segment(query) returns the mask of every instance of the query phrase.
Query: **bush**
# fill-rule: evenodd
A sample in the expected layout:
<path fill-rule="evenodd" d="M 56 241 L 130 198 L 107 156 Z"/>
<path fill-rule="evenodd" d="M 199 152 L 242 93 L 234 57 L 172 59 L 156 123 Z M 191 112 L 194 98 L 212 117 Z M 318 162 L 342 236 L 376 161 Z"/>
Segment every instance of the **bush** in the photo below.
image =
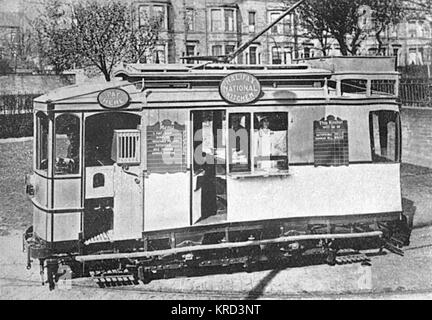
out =
<path fill-rule="evenodd" d="M 33 135 L 33 113 L 26 113 L 24 114 L 8 114 L 0 115 L 0 139 L 9 138 L 28 137 Z"/>

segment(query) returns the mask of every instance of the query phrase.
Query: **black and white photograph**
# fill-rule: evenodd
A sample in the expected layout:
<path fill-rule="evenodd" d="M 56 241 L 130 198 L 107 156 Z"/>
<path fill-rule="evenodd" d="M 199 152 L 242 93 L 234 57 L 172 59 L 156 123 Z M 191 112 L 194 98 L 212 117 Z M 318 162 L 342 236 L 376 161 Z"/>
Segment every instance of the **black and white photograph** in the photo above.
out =
<path fill-rule="evenodd" d="M 432 2 L 428 0 L 0 0 L 0 300 L 118 300 L 165 301 L 159 308 L 161 318 L 263 317 L 272 307 L 266 300 L 432 300 Z"/>

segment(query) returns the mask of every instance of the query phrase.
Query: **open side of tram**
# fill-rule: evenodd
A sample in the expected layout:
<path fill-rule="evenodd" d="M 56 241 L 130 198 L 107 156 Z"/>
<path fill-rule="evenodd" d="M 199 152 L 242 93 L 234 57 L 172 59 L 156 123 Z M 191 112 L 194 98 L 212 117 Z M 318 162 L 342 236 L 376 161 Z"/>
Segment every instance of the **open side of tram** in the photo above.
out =
<path fill-rule="evenodd" d="M 344 249 L 384 248 L 402 255 L 400 247 L 409 243 L 411 219 L 403 214 L 400 181 L 401 144 L 401 124 L 397 99 L 398 75 L 394 70 L 394 60 L 387 58 L 371 58 L 368 62 L 374 72 L 367 72 L 343 59 L 331 58 L 285 67 L 266 66 L 208 65 L 198 69 L 183 65 L 130 65 L 116 72 L 121 81 L 96 85 L 71 86 L 56 90 L 36 99 L 34 105 L 34 174 L 27 179 L 27 191 L 33 204 L 33 225 L 24 236 L 29 259 L 39 259 L 42 270 L 48 267 L 48 281 L 52 288 L 61 267 L 70 268 L 75 276 L 102 274 L 110 268 L 147 282 L 150 275 L 168 270 L 238 264 L 249 266 L 260 261 L 296 257 L 319 250 L 331 264 L 335 262 L 337 252 Z"/>

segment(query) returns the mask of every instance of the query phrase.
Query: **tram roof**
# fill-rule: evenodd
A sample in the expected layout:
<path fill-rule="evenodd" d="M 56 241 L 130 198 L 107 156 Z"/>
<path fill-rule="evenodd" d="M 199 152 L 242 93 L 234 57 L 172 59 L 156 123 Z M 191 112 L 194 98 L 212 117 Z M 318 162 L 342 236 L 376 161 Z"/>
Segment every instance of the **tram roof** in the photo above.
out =
<path fill-rule="evenodd" d="M 161 89 L 175 91 L 192 88 L 205 90 L 218 87 L 222 79 L 229 74 L 237 72 L 247 72 L 254 75 L 260 82 L 263 88 L 277 88 L 281 87 L 302 88 L 306 87 L 318 89 L 323 86 L 326 80 L 340 78 L 346 78 L 352 75 L 356 78 L 371 76 L 378 76 L 391 79 L 397 78 L 397 73 L 394 69 L 394 59 L 390 57 L 327 57 L 299 61 L 295 64 L 289 65 L 252 65 L 230 64 L 216 64 L 212 63 L 199 65 L 181 64 L 120 64 L 113 73 L 113 80 L 109 82 L 101 82 L 78 84 L 55 89 L 35 99 L 36 103 L 60 102 L 64 103 L 94 100 L 98 93 L 105 89 L 118 87 L 128 92 L 132 103 L 142 103 L 143 99 L 142 92 L 146 89 Z"/>

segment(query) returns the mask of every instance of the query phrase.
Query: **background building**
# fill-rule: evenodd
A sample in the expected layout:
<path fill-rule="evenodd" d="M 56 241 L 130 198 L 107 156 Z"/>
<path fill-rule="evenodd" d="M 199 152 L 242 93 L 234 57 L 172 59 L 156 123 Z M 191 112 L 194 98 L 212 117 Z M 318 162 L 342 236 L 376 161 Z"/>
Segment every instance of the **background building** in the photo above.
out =
<path fill-rule="evenodd" d="M 155 61 L 172 63 L 181 62 L 180 57 L 195 55 L 219 55 L 229 53 L 277 18 L 285 7 L 281 0 L 139 0 L 132 2 L 139 17 L 145 17 L 146 15 L 163 14 L 165 18 L 164 28 L 160 35 L 160 40 Z M 254 43 L 242 54 L 235 61 L 239 63 L 260 64 L 283 64 L 290 63 L 292 59 L 313 57 L 322 55 L 318 42 L 305 36 L 305 32 L 295 15 L 290 15 Z M 383 33 L 384 51 L 379 54 L 394 55 L 398 57 L 398 66 L 413 65 L 431 64 L 432 40 L 432 17 L 421 10 L 415 10 L 408 13 L 403 22 L 389 28 Z M 374 34 L 370 33 L 367 39 L 362 43 L 359 53 L 363 55 L 377 55 L 378 44 Z M 339 48 L 337 41 L 330 39 L 330 55 L 340 55 Z"/>
<path fill-rule="evenodd" d="M 285 7 L 282 0 L 122 0 L 132 5 L 136 25 L 144 22 L 148 16 L 163 15 L 164 19 L 157 46 L 152 56 L 146 58 L 143 62 L 166 63 L 187 63 L 180 57 L 196 55 L 218 55 L 230 53 L 277 18 Z M 238 63 L 259 64 L 286 64 L 297 58 L 306 58 L 322 55 L 318 41 L 307 37 L 298 18 L 294 14 L 288 16 L 256 41 L 234 61 Z M 391 26 L 383 33 L 384 49 L 380 54 L 396 55 L 400 66 L 430 64 L 432 59 L 432 16 L 421 8 L 409 12 L 404 20 L 396 26 Z M 25 41 L 24 32 L 29 29 L 33 18 L 37 15 L 44 0 L 0 0 L 0 57 L 12 60 L 17 53 L 13 51 L 13 44 Z M 362 42 L 359 54 L 366 55 L 378 54 L 378 43 L 373 33 L 370 33 L 366 40 Z M 340 55 L 337 41 L 330 39 L 329 55 Z M 26 47 L 21 43 L 19 47 Z M 74 0 L 63 0 L 69 2 Z"/>

